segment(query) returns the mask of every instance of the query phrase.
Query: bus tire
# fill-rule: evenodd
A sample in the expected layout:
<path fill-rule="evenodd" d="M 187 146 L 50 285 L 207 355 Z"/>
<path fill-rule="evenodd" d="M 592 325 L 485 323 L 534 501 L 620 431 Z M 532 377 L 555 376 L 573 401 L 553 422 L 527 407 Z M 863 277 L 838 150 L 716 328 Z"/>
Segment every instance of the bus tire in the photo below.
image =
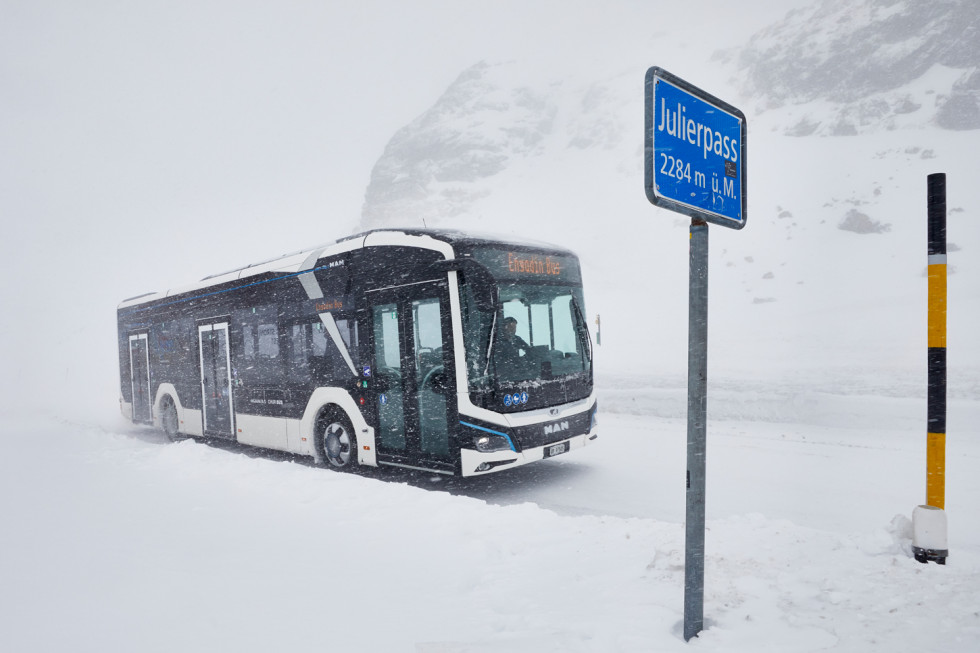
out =
<path fill-rule="evenodd" d="M 317 421 L 316 444 L 325 466 L 341 470 L 350 470 L 357 464 L 357 451 L 356 436 L 348 418 L 341 410 L 335 408 L 324 411 Z"/>
<path fill-rule="evenodd" d="M 161 401 L 160 415 L 161 417 L 161 427 L 171 442 L 176 442 L 183 439 L 179 433 L 179 420 L 175 404 L 173 400 L 169 395 L 165 395 Z"/>

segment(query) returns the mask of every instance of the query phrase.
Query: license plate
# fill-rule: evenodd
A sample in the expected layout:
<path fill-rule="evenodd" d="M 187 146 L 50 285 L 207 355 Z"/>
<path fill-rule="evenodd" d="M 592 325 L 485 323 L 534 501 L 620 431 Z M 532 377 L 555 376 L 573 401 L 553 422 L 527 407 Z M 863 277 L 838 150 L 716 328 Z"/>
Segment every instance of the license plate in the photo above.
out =
<path fill-rule="evenodd" d="M 544 458 L 555 456 L 567 452 L 569 449 L 569 442 L 565 441 L 560 443 L 549 446 L 544 449 Z"/>

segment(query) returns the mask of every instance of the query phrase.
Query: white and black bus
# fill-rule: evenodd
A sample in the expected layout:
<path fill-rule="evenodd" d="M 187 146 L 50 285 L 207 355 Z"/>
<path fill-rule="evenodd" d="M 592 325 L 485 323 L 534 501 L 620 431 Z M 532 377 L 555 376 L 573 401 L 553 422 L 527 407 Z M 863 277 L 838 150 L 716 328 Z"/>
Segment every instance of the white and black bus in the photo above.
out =
<path fill-rule="evenodd" d="M 379 230 L 356 235 L 325 246 L 207 278 L 192 286 L 127 299 L 118 306 L 121 407 L 124 417 L 161 428 L 173 439 L 185 436 L 217 438 L 314 457 L 317 462 L 335 467 L 391 465 L 467 477 L 510 468 L 580 448 L 597 437 L 592 348 L 585 315 L 580 267 L 575 254 L 558 248 L 479 238 L 455 232 L 428 230 Z"/>

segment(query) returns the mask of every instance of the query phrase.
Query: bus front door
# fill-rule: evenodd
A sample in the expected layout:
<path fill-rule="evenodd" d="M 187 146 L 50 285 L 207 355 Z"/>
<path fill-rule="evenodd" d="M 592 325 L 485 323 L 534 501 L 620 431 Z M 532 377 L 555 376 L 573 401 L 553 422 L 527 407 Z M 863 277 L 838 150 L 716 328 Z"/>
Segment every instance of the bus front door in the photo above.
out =
<path fill-rule="evenodd" d="M 132 391 L 132 418 L 134 422 L 150 422 L 152 418 L 151 412 L 152 402 L 150 395 L 149 369 L 147 335 L 146 333 L 129 335 L 131 383 Z"/>
<path fill-rule="evenodd" d="M 202 398 L 202 414 L 204 435 L 233 438 L 233 404 L 229 342 L 229 326 L 227 322 L 199 324 L 199 334 Z"/>
<path fill-rule="evenodd" d="M 378 421 L 378 450 L 381 461 L 408 464 L 417 460 L 422 467 L 443 470 L 450 469 L 450 410 L 455 408 L 455 396 L 449 385 L 454 376 L 448 296 L 445 282 L 431 282 L 372 293 L 373 369 L 364 371 L 372 376 Z"/>

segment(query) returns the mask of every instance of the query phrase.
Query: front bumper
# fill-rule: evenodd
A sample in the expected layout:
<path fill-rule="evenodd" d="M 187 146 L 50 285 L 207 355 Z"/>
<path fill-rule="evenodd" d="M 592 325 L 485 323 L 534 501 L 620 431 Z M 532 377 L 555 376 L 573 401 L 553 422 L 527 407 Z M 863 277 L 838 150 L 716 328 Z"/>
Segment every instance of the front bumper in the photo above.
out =
<path fill-rule="evenodd" d="M 546 453 L 557 444 L 568 442 L 568 446 L 564 454 L 584 447 L 598 437 L 594 429 L 587 433 L 564 438 L 536 447 L 517 452 L 506 450 L 491 452 L 482 452 L 471 449 L 462 449 L 460 460 L 462 476 L 479 476 L 517 467 L 549 457 Z"/>

